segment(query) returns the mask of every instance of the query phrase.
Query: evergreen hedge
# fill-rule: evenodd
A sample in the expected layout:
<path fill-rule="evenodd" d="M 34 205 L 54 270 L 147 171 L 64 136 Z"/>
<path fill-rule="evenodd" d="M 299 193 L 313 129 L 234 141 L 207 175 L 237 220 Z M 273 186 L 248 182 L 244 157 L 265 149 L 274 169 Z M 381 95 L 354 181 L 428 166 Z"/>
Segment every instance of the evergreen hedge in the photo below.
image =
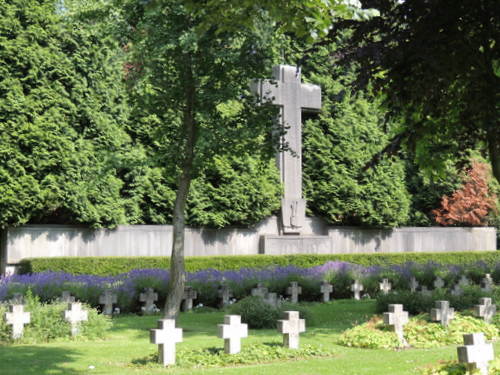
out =
<path fill-rule="evenodd" d="M 500 262 L 500 251 L 470 251 L 468 252 L 417 253 L 376 253 L 354 254 L 312 254 L 275 256 L 269 255 L 235 256 L 220 256 L 186 257 L 186 271 L 193 272 L 210 268 L 220 270 L 233 270 L 243 268 L 263 268 L 271 266 L 280 266 L 293 265 L 306 268 L 323 264 L 328 261 L 344 261 L 367 266 L 378 265 L 382 266 L 412 262 L 424 264 L 431 261 L 443 264 L 451 264 L 464 265 L 482 261 L 489 263 Z M 53 257 L 49 258 L 39 258 L 25 259 L 20 262 L 19 272 L 23 274 L 35 272 L 54 271 L 62 271 L 74 274 L 109 275 L 115 275 L 127 272 L 133 269 L 159 268 L 164 269 L 169 267 L 169 257 Z"/>

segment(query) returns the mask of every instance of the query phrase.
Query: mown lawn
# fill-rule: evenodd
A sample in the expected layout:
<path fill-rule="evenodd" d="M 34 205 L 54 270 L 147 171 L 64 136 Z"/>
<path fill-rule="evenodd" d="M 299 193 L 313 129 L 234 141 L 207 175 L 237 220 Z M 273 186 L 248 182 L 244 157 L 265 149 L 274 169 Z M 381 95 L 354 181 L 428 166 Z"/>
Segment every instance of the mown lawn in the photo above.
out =
<path fill-rule="evenodd" d="M 114 319 L 114 328 L 106 340 L 88 342 L 90 341 L 59 342 L 37 345 L 0 346 L 0 375 L 21 374 L 178 374 L 234 374 L 311 375 L 315 374 L 376 375 L 418 374 L 417 368 L 443 360 L 456 359 L 456 350 L 454 346 L 436 349 L 395 351 L 346 348 L 335 344 L 338 335 L 344 330 L 358 323 L 366 321 L 373 313 L 374 301 L 363 301 L 341 300 L 326 304 L 312 304 L 310 307 L 315 318 L 315 326 L 308 328 L 306 333 L 301 335 L 301 343 L 325 346 L 334 352 L 334 357 L 282 362 L 267 363 L 264 357 L 261 364 L 236 367 L 193 369 L 174 368 L 164 369 L 153 363 L 144 364 L 147 357 L 156 351 L 156 346 L 149 343 L 149 329 L 156 327 L 157 316 L 142 317 L 134 316 L 124 316 Z M 223 347 L 223 340 L 216 338 L 217 324 L 222 322 L 224 313 L 193 313 L 181 314 L 178 325 L 184 329 L 184 342 L 177 345 L 177 348 L 196 348 Z M 243 340 L 242 346 L 281 341 L 281 336 L 274 330 L 251 330 L 248 338 Z M 500 351 L 500 344 L 496 343 L 496 351 Z"/>

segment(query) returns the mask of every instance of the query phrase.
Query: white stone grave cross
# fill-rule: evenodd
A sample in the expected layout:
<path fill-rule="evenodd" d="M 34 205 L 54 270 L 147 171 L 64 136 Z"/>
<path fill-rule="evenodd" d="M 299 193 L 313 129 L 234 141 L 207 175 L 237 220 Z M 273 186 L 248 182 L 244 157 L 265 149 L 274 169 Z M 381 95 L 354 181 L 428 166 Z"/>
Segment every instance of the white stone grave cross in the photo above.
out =
<path fill-rule="evenodd" d="M 61 302 L 70 303 L 76 302 L 75 301 L 75 297 L 71 295 L 69 291 L 63 291 L 60 298 Z"/>
<path fill-rule="evenodd" d="M 99 304 L 104 305 L 103 310 L 103 314 L 108 315 L 112 315 L 113 311 L 113 304 L 117 304 L 117 295 L 109 290 L 105 290 L 104 294 L 102 294 L 99 298 Z"/>
<path fill-rule="evenodd" d="M 445 284 L 443 280 L 439 277 L 438 277 L 434 280 L 433 284 L 435 289 L 439 289 L 443 288 Z"/>
<path fill-rule="evenodd" d="M 197 297 L 197 291 L 192 288 L 192 287 L 189 286 L 185 288 L 183 296 L 183 311 L 188 311 L 192 310 L 193 306 L 193 302 Z"/>
<path fill-rule="evenodd" d="M 144 293 L 140 293 L 139 298 L 140 302 L 144 302 L 144 307 L 143 305 L 144 312 L 145 314 L 149 314 L 154 312 L 156 306 L 155 306 L 154 302 L 158 300 L 158 294 L 151 288 L 146 288 Z"/>
<path fill-rule="evenodd" d="M 253 288 L 251 291 L 251 295 L 260 297 L 264 299 L 268 293 L 268 288 L 265 288 L 262 283 L 258 283 L 256 288 Z"/>
<path fill-rule="evenodd" d="M 490 298 L 481 298 L 480 300 L 480 304 L 475 306 L 474 312 L 477 317 L 483 318 L 485 322 L 490 323 L 491 323 L 492 320 L 496 312 L 496 305 L 492 303 L 492 299 Z"/>
<path fill-rule="evenodd" d="M 323 280 L 321 284 L 320 291 L 322 294 L 323 302 L 329 302 L 330 300 L 330 295 L 333 291 L 333 287 L 332 284 L 328 283 L 327 281 Z"/>
<path fill-rule="evenodd" d="M 302 110 L 317 111 L 321 110 L 321 88 L 315 85 L 302 83 L 300 71 L 297 67 L 285 65 L 273 66 L 273 80 L 261 80 L 253 82 L 251 88 L 260 98 L 280 107 L 279 125 L 283 129 L 287 128 L 285 133 L 281 140 L 282 144 L 287 146 L 288 151 L 280 152 L 278 156 L 278 165 L 284 190 L 281 212 L 283 228 L 283 233 L 301 233 L 304 224 L 306 203 L 302 195 Z"/>
<path fill-rule="evenodd" d="M 436 301 L 435 304 L 436 308 L 431 308 L 431 321 L 439 321 L 445 328 L 449 324 L 452 319 L 454 319 L 454 309 L 449 307 L 449 301 Z"/>
<path fill-rule="evenodd" d="M 291 303 L 298 303 L 298 296 L 302 293 L 302 289 L 298 284 L 298 282 L 293 281 L 287 289 L 287 294 L 290 295 L 291 301 Z"/>
<path fill-rule="evenodd" d="M 88 312 L 82 309 L 82 304 L 78 302 L 68 303 L 68 310 L 64 311 L 65 320 L 69 322 L 71 326 L 71 332 L 72 336 L 76 336 L 79 331 L 79 322 L 88 320 Z"/>
<path fill-rule="evenodd" d="M 494 282 L 490 274 L 486 274 L 484 278 L 482 280 L 482 290 L 488 292 L 489 292 L 493 289 L 494 283 Z"/>
<path fill-rule="evenodd" d="M 21 304 L 16 304 L 14 305 L 9 305 L 9 312 L 5 312 L 5 318 L 8 325 L 12 325 L 12 339 L 18 339 L 22 337 L 24 329 L 24 325 L 30 323 L 30 312 L 24 312 L 24 306 Z"/>
<path fill-rule="evenodd" d="M 479 370 L 480 374 L 484 375 L 488 375 L 488 362 L 494 359 L 493 345 L 490 343 L 486 343 L 484 333 L 463 334 L 464 346 L 457 347 L 457 351 L 459 362 L 465 363 L 471 373 L 476 370 Z"/>
<path fill-rule="evenodd" d="M 273 293 L 267 293 L 263 300 L 268 304 L 274 307 L 279 307 L 277 306 L 281 303 L 278 300 L 278 298 L 277 293 L 271 292 Z"/>
<path fill-rule="evenodd" d="M 283 334 L 283 345 L 288 348 L 293 349 L 299 349 L 299 334 L 305 331 L 305 320 L 299 318 L 299 311 L 284 311 L 284 320 L 278 320 L 278 331 Z"/>
<path fill-rule="evenodd" d="M 392 287 L 391 283 L 389 282 L 387 278 L 384 278 L 382 282 L 380 284 L 379 282 L 380 289 L 384 295 L 388 294 Z"/>
<path fill-rule="evenodd" d="M 404 338 L 404 325 L 408 324 L 409 318 L 408 312 L 403 310 L 403 304 L 389 304 L 388 308 L 389 312 L 385 312 L 383 315 L 384 324 L 392 326 L 397 336 L 401 346 L 408 346 L 408 344 Z"/>
<path fill-rule="evenodd" d="M 219 338 L 224 339 L 224 349 L 225 353 L 230 354 L 238 354 L 241 350 L 241 338 L 246 338 L 248 335 L 248 328 L 247 324 L 241 323 L 241 316 L 237 315 L 224 315 L 224 324 L 219 324 L 218 327 Z"/>
<path fill-rule="evenodd" d="M 358 281 L 360 280 L 355 280 L 354 284 L 351 286 L 351 290 L 354 294 L 354 299 L 356 300 L 360 300 L 360 292 L 364 290 L 364 289 L 363 285 Z"/>
<path fill-rule="evenodd" d="M 159 363 L 163 364 L 163 366 L 171 365 L 175 364 L 176 343 L 182 342 L 183 333 L 181 328 L 175 328 L 175 319 L 164 319 L 162 320 L 158 320 L 158 329 L 150 329 L 150 342 L 154 344 L 158 345 L 158 357 Z"/>
<path fill-rule="evenodd" d="M 411 277 L 409 285 L 410 286 L 410 290 L 413 294 L 414 293 L 416 292 L 418 287 L 419 287 L 419 284 L 415 277 Z"/>
<path fill-rule="evenodd" d="M 218 291 L 218 295 L 221 299 L 221 306 L 223 307 L 229 305 L 230 301 L 230 299 L 233 295 L 232 291 L 231 290 L 227 285 L 224 284 L 220 286 Z"/>

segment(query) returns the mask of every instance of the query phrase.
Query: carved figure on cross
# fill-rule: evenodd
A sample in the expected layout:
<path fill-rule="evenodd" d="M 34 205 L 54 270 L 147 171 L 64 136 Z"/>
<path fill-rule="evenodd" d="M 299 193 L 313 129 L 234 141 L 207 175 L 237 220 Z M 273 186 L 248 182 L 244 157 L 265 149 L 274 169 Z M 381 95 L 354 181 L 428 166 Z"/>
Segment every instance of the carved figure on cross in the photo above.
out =
<path fill-rule="evenodd" d="M 492 291 L 494 285 L 494 281 L 489 273 L 487 274 L 485 274 L 485 276 L 482 280 L 482 290 L 486 292 L 488 292 Z"/>
<path fill-rule="evenodd" d="M 241 350 L 241 338 L 246 338 L 248 335 L 248 328 L 247 324 L 241 323 L 241 316 L 237 315 L 224 315 L 224 324 L 218 324 L 218 337 L 224 339 L 224 349 L 225 353 L 230 354 L 238 354 Z"/>
<path fill-rule="evenodd" d="M 320 291 L 322 294 L 322 295 L 323 302 L 329 302 L 330 300 L 330 295 L 333 291 L 333 286 L 325 280 L 323 280 L 321 284 Z"/>
<path fill-rule="evenodd" d="M 79 332 L 79 323 L 83 321 L 88 321 L 88 313 L 86 310 L 82 310 L 82 306 L 80 302 L 68 303 L 68 309 L 64 313 L 65 320 L 69 322 L 71 326 L 71 335 L 76 336 Z"/>
<path fill-rule="evenodd" d="M 494 316 L 496 312 L 496 305 L 493 303 L 491 298 L 481 298 L 480 300 L 480 304 L 475 306 L 474 313 L 476 317 L 483 318 L 485 322 L 490 323 L 491 323 Z"/>
<path fill-rule="evenodd" d="M 415 293 L 416 292 L 419 286 L 419 284 L 415 277 L 411 277 L 409 284 L 411 293 Z"/>
<path fill-rule="evenodd" d="M 388 294 L 392 287 L 391 283 L 389 282 L 387 278 L 384 278 L 382 282 L 380 283 L 379 284 L 380 289 L 384 295 Z"/>
<path fill-rule="evenodd" d="M 197 297 L 197 291 L 192 288 L 193 287 L 188 286 L 184 288 L 183 301 L 183 311 L 188 311 L 192 310 L 193 306 L 193 302 Z"/>
<path fill-rule="evenodd" d="M 12 332 L 11 337 L 15 340 L 21 338 L 23 334 L 24 329 L 24 325 L 30 323 L 30 313 L 24 311 L 24 306 L 21 304 L 15 304 L 13 305 L 9 305 L 9 311 L 5 313 L 5 318 L 7 325 L 12 325 Z"/>
<path fill-rule="evenodd" d="M 457 351 L 459 362 L 465 363 L 470 373 L 472 373 L 477 370 L 479 371 L 481 375 L 488 375 L 488 362 L 494 359 L 493 345 L 490 343 L 486 343 L 484 333 L 463 334 L 464 346 L 457 347 Z"/>
<path fill-rule="evenodd" d="M 305 332 L 305 320 L 299 318 L 299 311 L 284 311 L 284 320 L 278 320 L 278 331 L 283 334 L 283 345 L 288 348 L 293 349 L 299 349 L 299 337 L 300 333 Z"/>
<path fill-rule="evenodd" d="M 439 321 L 444 327 L 448 326 L 450 322 L 454 317 L 454 309 L 450 308 L 449 301 L 436 301 L 435 304 L 436 308 L 431 309 L 431 321 Z"/>
<path fill-rule="evenodd" d="M 392 326 L 397 336 L 401 346 L 405 347 L 409 345 L 404 338 L 404 325 L 408 324 L 409 318 L 408 312 L 403 310 L 403 304 L 391 304 L 387 307 L 389 311 L 384 313 L 383 316 L 384 324 Z"/>
<path fill-rule="evenodd" d="M 302 289 L 298 284 L 298 282 L 294 281 L 293 281 L 287 289 L 287 294 L 290 295 L 291 303 L 298 303 L 298 296 L 302 293 Z"/>
<path fill-rule="evenodd" d="M 273 67 L 273 78 L 269 80 L 262 80 L 254 81 L 251 86 L 252 91 L 264 101 L 280 107 L 280 115 L 278 121 L 281 130 L 286 130 L 281 140 L 282 146 L 285 146 L 286 151 L 280 152 L 277 157 L 284 193 L 282 200 L 281 215 L 283 233 L 288 234 L 296 233 L 300 234 L 304 225 L 306 204 L 302 194 L 302 110 L 319 111 L 321 107 L 321 88 L 315 85 L 302 83 L 300 69 L 293 66 L 279 65 Z"/>
<path fill-rule="evenodd" d="M 154 344 L 158 345 L 158 362 L 166 366 L 175 364 L 176 343 L 182 342 L 183 333 L 181 328 L 175 328 L 175 319 L 164 319 L 162 320 L 158 320 L 158 329 L 150 329 L 150 342 Z"/>
<path fill-rule="evenodd" d="M 158 300 L 158 294 L 151 288 L 147 288 L 146 287 L 145 292 L 139 294 L 139 300 L 144 303 L 143 310 L 145 314 L 150 314 L 154 312 L 157 306 L 153 303 Z"/>
<path fill-rule="evenodd" d="M 351 290 L 354 294 L 354 299 L 356 300 L 360 300 L 360 292 L 364 290 L 364 289 L 363 285 L 358 281 L 360 280 L 355 280 L 354 284 L 351 285 Z"/>
<path fill-rule="evenodd" d="M 221 306 L 223 307 L 229 305 L 230 301 L 230 298 L 233 297 L 233 294 L 229 286 L 223 284 L 219 287 L 218 291 L 218 295 L 221 299 Z"/>
<path fill-rule="evenodd" d="M 112 315 L 113 311 L 113 304 L 117 304 L 117 295 L 110 290 L 105 290 L 104 294 L 102 294 L 99 298 L 99 304 L 103 305 L 103 309 L 102 311 L 104 315 Z"/>

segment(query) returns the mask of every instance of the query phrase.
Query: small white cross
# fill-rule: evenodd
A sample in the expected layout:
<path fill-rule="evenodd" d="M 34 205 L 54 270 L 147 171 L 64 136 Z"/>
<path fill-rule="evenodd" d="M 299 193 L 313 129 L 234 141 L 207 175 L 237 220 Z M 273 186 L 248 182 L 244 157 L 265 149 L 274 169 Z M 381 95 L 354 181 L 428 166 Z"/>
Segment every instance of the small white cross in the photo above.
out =
<path fill-rule="evenodd" d="M 258 283 L 256 288 L 253 288 L 251 291 L 251 295 L 254 296 L 258 296 L 262 298 L 265 298 L 268 293 L 268 288 L 265 288 L 262 283 Z"/>
<path fill-rule="evenodd" d="M 485 342 L 484 333 L 474 333 L 472 334 L 463 334 L 464 346 L 458 347 L 457 351 L 459 362 L 465 363 L 471 373 L 472 371 L 479 370 L 482 375 L 488 375 L 488 362 L 494 359 L 493 344 Z"/>
<path fill-rule="evenodd" d="M 360 292 L 364 290 L 364 289 L 363 285 L 358 281 L 360 280 L 355 280 L 354 284 L 351 286 L 351 290 L 354 294 L 354 299 L 356 300 L 360 300 Z"/>
<path fill-rule="evenodd" d="M 494 283 L 494 282 L 490 274 L 488 272 L 482 280 L 483 287 L 482 288 L 483 291 L 489 292 L 493 289 Z"/>
<path fill-rule="evenodd" d="M 380 289 L 382 292 L 382 293 L 386 295 L 391 290 L 392 286 L 390 282 L 389 282 L 387 278 L 384 278 L 382 282 L 380 284 L 379 282 Z"/>
<path fill-rule="evenodd" d="M 150 342 L 158 345 L 158 354 L 159 363 L 161 363 L 165 366 L 175 364 L 176 343 L 182 342 L 183 333 L 181 328 L 175 328 L 175 319 L 164 319 L 157 321 L 158 327 L 159 328 L 150 330 Z"/>
<path fill-rule="evenodd" d="M 241 316 L 237 315 L 224 315 L 224 324 L 218 324 L 218 337 L 224 339 L 224 349 L 225 353 L 230 354 L 238 354 L 241 350 L 241 338 L 246 338 L 248 335 L 248 328 L 247 324 L 241 323 Z"/>
<path fill-rule="evenodd" d="M 112 315 L 113 311 L 113 304 L 117 304 L 117 295 L 109 290 L 106 290 L 99 298 L 99 304 L 104 305 L 103 310 L 103 314 L 108 315 Z"/>
<path fill-rule="evenodd" d="M 322 293 L 323 302 L 329 302 L 330 300 L 330 295 L 333 291 L 333 287 L 332 284 L 328 283 L 327 281 L 323 280 L 320 288 L 320 292 Z"/>
<path fill-rule="evenodd" d="M 147 288 L 144 293 L 140 293 L 139 298 L 140 302 L 144 302 L 144 313 L 148 314 L 153 312 L 155 308 L 155 306 L 154 302 L 158 300 L 158 294 L 154 292 L 155 291 L 151 288 Z"/>
<path fill-rule="evenodd" d="M 416 292 L 418 287 L 419 287 L 419 284 L 415 277 L 411 277 L 409 285 L 410 287 L 411 292 L 414 293 Z"/>
<path fill-rule="evenodd" d="M 284 320 L 278 320 L 278 331 L 283 334 L 283 345 L 288 348 L 293 349 L 299 349 L 299 335 L 301 332 L 305 332 L 305 319 L 299 319 L 299 311 L 284 311 Z"/>
<path fill-rule="evenodd" d="M 64 311 L 65 320 L 69 322 L 71 326 L 71 332 L 72 336 L 76 336 L 78 334 L 79 330 L 78 326 L 80 322 L 88 320 L 88 312 L 82 309 L 82 304 L 78 302 L 68 303 L 68 310 Z"/>
<path fill-rule="evenodd" d="M 409 319 L 408 312 L 403 310 L 403 304 L 390 304 L 388 307 L 389 312 L 386 312 L 383 314 L 384 324 L 392 326 L 397 336 L 399 341 L 402 346 L 408 346 L 403 333 L 404 325 L 408 323 Z"/>
<path fill-rule="evenodd" d="M 67 303 L 71 303 L 75 302 L 75 297 L 71 296 L 70 292 L 68 291 L 63 291 L 60 300 L 63 302 Z"/>
<path fill-rule="evenodd" d="M 454 309 L 449 307 L 449 301 L 436 301 L 435 304 L 436 308 L 431 309 L 431 321 L 440 321 L 441 324 L 446 327 L 453 318 L 454 320 Z"/>
<path fill-rule="evenodd" d="M 12 325 L 12 339 L 18 339 L 22 337 L 25 324 L 30 324 L 30 312 L 24 312 L 24 305 L 9 305 L 9 312 L 5 312 L 5 318 L 8 325 Z"/>
<path fill-rule="evenodd" d="M 221 285 L 218 291 L 218 295 L 221 299 L 221 306 L 223 307 L 228 305 L 231 297 L 233 296 L 233 294 L 230 288 L 226 285 Z"/>
<path fill-rule="evenodd" d="M 434 288 L 439 289 L 443 288 L 445 284 L 443 280 L 439 277 L 437 277 L 434 281 L 433 283 L 434 287 Z"/>
<path fill-rule="evenodd" d="M 188 311 L 192 310 L 193 306 L 193 300 L 197 298 L 197 292 L 191 286 L 185 287 L 185 288 L 183 296 L 184 303 L 183 304 L 183 311 Z"/>
<path fill-rule="evenodd" d="M 491 323 L 492 320 L 496 312 L 496 305 L 492 303 L 492 299 L 490 298 L 481 298 L 480 300 L 480 304 L 475 306 L 474 312 L 477 317 L 483 318 L 485 322 L 490 323 Z"/>
<path fill-rule="evenodd" d="M 291 303 L 298 303 L 298 296 L 302 293 L 302 289 L 298 284 L 298 282 L 293 281 L 287 289 L 287 294 L 291 296 Z"/>

